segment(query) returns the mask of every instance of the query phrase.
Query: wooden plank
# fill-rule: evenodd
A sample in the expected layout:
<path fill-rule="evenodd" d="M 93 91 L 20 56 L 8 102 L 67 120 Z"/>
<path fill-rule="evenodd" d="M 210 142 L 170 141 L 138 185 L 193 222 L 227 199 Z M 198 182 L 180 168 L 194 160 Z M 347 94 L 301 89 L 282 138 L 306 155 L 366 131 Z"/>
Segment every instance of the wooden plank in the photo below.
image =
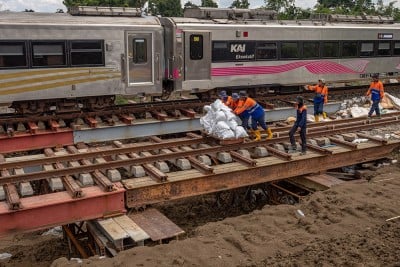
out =
<path fill-rule="evenodd" d="M 150 238 L 150 236 L 131 219 L 127 216 L 125 215 L 121 215 L 123 216 L 114 217 L 113 220 L 123 229 L 124 229 L 135 242 L 138 243 Z"/>
<path fill-rule="evenodd" d="M 312 183 L 314 183 L 318 185 L 319 187 L 321 186 L 327 188 L 331 188 L 332 186 L 340 184 L 345 182 L 333 176 L 326 174 L 320 174 L 318 175 L 311 175 L 303 176 L 302 178 Z M 314 188 L 307 183 L 307 184 L 308 185 L 304 184 L 307 188 L 308 187 Z"/>
<path fill-rule="evenodd" d="M 130 238 L 129 234 L 118 224 L 111 218 L 102 220 L 100 219 L 96 221 L 98 225 L 101 230 L 107 237 L 111 241 L 112 241 L 118 250 L 123 250 L 123 240 L 127 238 Z"/>
<path fill-rule="evenodd" d="M 184 233 L 184 231 L 165 216 L 157 210 L 152 208 L 136 214 L 129 215 L 130 218 L 141 228 L 147 233 L 149 234 L 150 238 L 154 241 L 160 241 L 164 239 L 175 237 L 179 235 Z"/>

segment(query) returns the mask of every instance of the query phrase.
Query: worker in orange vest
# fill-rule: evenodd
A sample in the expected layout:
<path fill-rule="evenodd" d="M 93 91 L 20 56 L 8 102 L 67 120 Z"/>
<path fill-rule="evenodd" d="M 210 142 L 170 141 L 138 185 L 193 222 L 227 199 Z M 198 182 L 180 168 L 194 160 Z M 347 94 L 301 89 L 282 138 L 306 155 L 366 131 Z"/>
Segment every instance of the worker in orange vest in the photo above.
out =
<path fill-rule="evenodd" d="M 313 100 L 314 102 L 314 114 L 315 122 L 319 122 L 320 118 L 320 116 L 323 116 L 323 118 L 326 118 L 326 114 L 323 110 L 323 105 L 327 103 L 328 101 L 328 87 L 324 84 L 326 84 L 325 79 L 320 79 L 318 80 L 318 84 L 314 86 L 308 85 L 305 86 L 305 89 L 308 90 L 315 91 L 315 95 Z"/>
<path fill-rule="evenodd" d="M 265 130 L 266 130 L 268 134 L 267 139 L 271 139 L 273 136 L 271 129 L 268 128 L 265 121 L 265 112 L 261 105 L 260 105 L 253 99 L 247 96 L 247 94 L 244 90 L 239 92 L 240 100 L 239 105 L 234 111 L 235 114 L 239 116 L 245 112 L 248 112 L 248 115 L 251 116 L 251 128 L 254 133 L 256 137 L 255 140 L 257 141 L 261 140 L 261 134 L 259 129 L 258 131 L 258 124 Z"/>
<path fill-rule="evenodd" d="M 229 106 L 230 105 L 232 101 L 232 97 L 227 95 L 227 92 L 224 90 L 219 92 L 219 97 L 222 102 L 223 103 L 227 106 Z"/>
<path fill-rule="evenodd" d="M 371 99 L 373 103 L 367 117 L 371 118 L 373 112 L 375 111 L 378 118 L 380 118 L 380 115 L 379 104 L 382 100 L 384 96 L 384 89 L 383 85 L 381 81 L 379 81 L 379 77 L 377 73 L 372 75 L 373 80 L 371 83 L 369 88 L 366 94 L 367 96 L 371 96 Z"/>

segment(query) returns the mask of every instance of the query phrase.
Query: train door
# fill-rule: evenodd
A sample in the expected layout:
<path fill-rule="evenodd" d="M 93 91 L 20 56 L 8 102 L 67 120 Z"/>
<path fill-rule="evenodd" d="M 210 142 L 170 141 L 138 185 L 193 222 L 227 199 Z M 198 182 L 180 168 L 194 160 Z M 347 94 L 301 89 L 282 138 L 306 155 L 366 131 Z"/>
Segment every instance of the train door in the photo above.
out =
<path fill-rule="evenodd" d="M 139 84 L 154 84 L 153 57 L 153 33 L 129 32 L 127 36 L 127 68 L 128 72 L 127 76 L 128 80 L 128 86 Z"/>
<path fill-rule="evenodd" d="M 185 68 L 184 71 L 184 80 L 210 80 L 211 74 L 211 46 L 210 42 L 211 38 L 211 32 L 186 31 L 184 33 L 185 42 L 184 63 Z"/>

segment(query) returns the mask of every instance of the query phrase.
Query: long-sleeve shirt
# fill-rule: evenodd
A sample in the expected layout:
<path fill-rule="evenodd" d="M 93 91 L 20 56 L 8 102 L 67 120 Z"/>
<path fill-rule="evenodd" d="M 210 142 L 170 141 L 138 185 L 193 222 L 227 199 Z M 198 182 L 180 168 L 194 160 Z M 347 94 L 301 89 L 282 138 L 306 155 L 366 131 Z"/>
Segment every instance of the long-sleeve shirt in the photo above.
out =
<path fill-rule="evenodd" d="M 315 92 L 318 95 L 315 97 L 320 97 L 322 102 L 322 98 L 325 104 L 328 102 L 328 87 L 324 85 L 323 86 L 317 85 L 313 86 L 309 85 L 307 85 L 307 89 Z"/>
<path fill-rule="evenodd" d="M 302 128 L 306 127 L 307 119 L 307 108 L 304 104 L 302 107 L 298 108 L 297 107 L 297 112 L 295 125 L 296 127 L 300 127 Z"/>
<path fill-rule="evenodd" d="M 371 82 L 370 87 L 368 90 L 366 95 L 368 96 L 371 95 L 372 102 L 373 101 L 381 100 L 384 96 L 384 90 L 383 85 L 381 81 L 379 81 L 373 82 L 375 81 Z"/>
<path fill-rule="evenodd" d="M 246 110 L 249 114 L 249 115 L 253 117 L 253 118 L 257 118 L 263 115 L 264 113 L 264 109 L 253 99 L 249 97 L 248 97 L 244 100 L 239 100 L 239 103 L 234 112 L 237 115 L 239 115 L 245 112 Z"/>

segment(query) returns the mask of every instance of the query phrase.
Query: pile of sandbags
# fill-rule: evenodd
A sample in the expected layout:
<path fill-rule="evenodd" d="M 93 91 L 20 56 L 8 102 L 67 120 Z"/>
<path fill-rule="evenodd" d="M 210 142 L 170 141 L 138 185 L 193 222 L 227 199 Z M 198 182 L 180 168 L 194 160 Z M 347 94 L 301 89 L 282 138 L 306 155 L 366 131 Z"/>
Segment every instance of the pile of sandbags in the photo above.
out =
<path fill-rule="evenodd" d="M 232 110 L 224 104 L 218 98 L 215 102 L 210 105 L 207 105 L 203 108 L 206 113 L 203 117 L 200 118 L 200 123 L 203 127 L 207 134 L 223 139 L 227 139 L 247 137 L 249 136 L 243 127 L 239 125 L 241 121 L 232 111 Z"/>

